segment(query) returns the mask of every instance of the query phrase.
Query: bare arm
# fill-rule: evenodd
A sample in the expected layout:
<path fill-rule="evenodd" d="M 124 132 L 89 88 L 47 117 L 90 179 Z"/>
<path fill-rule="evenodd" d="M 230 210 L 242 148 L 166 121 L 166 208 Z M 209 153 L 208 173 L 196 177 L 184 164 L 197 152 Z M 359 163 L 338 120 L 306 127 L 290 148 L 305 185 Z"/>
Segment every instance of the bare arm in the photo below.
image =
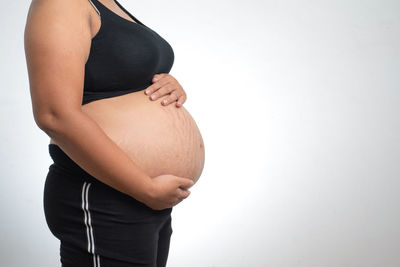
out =
<path fill-rule="evenodd" d="M 149 200 L 151 188 L 152 179 L 131 160 L 105 133 L 98 124 L 82 111 L 81 106 L 83 92 L 84 72 L 85 63 L 89 55 L 92 34 L 90 28 L 88 11 L 81 0 L 34 0 L 29 10 L 24 38 L 25 51 L 28 69 L 33 112 L 36 124 L 61 147 L 64 152 L 81 167 L 93 176 L 108 185 L 143 202 Z"/>

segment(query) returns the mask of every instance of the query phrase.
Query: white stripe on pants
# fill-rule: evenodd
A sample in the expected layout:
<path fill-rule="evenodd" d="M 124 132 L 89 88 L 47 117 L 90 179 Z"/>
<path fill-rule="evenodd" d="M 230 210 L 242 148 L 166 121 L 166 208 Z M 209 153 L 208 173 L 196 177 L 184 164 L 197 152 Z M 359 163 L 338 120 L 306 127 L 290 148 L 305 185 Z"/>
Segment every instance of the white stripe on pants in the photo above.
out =
<path fill-rule="evenodd" d="M 93 266 L 96 267 L 100 267 L 100 260 L 99 255 L 95 255 L 95 246 L 93 234 L 93 229 L 91 223 L 91 218 L 89 209 L 88 194 L 89 188 L 92 184 L 85 181 L 83 184 L 82 191 L 82 209 L 84 212 L 84 222 L 86 227 L 86 231 L 88 243 L 88 252 L 92 254 L 93 254 Z"/>

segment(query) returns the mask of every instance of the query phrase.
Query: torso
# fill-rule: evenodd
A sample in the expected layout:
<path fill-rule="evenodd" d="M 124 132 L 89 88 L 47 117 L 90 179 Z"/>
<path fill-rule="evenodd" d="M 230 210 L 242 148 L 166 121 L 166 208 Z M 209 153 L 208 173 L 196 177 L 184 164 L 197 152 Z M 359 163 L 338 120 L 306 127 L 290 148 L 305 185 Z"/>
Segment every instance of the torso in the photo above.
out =
<path fill-rule="evenodd" d="M 138 91 L 127 93 L 121 95 L 98 99 L 82 105 L 82 111 L 95 121 L 110 138 L 141 168 L 152 178 L 163 174 L 171 174 L 189 178 L 196 182 L 199 178 L 204 167 L 205 153 L 203 139 L 195 121 L 184 106 L 177 108 L 174 102 L 166 106 L 160 104 L 164 97 L 153 101 L 145 94 L 141 86 Z M 128 27 L 133 27 L 116 17 L 102 6 L 98 6 L 107 20 L 112 19 Z M 100 26 L 98 18 L 93 18 L 92 32 L 96 33 Z M 135 23 L 124 13 L 115 11 L 115 15 Z M 171 64 L 163 64 L 164 72 L 168 72 Z M 140 36 L 141 26 L 137 28 L 131 28 Z M 126 62 L 131 58 L 121 59 L 121 64 L 130 64 Z M 107 36 L 104 28 L 102 39 Z M 166 62 L 170 61 L 170 57 L 165 57 Z M 50 143 L 55 144 L 54 140 L 50 139 Z M 95 87 L 97 83 L 90 83 Z M 131 49 L 135 49 L 134 44 Z M 162 42 L 165 46 L 164 39 Z"/>
<path fill-rule="evenodd" d="M 150 176 L 154 177 L 163 174 L 170 174 L 190 178 L 196 182 L 199 178 L 204 167 L 205 153 L 203 139 L 195 121 L 183 105 L 178 108 L 173 104 L 165 106 L 161 105 L 162 98 L 152 101 L 142 90 L 120 96 L 93 101 L 82 106 L 83 112 L 93 119 L 116 144 L 140 167 Z M 51 139 L 49 143 L 55 143 Z"/>

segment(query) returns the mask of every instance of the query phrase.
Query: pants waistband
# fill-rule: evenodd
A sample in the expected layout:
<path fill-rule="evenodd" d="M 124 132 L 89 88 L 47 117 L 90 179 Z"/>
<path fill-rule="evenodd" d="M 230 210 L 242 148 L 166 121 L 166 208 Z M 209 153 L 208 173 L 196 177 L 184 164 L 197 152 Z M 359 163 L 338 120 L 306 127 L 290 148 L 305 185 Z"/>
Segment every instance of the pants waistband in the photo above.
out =
<path fill-rule="evenodd" d="M 48 168 L 56 168 L 60 169 L 69 174 L 73 177 L 75 177 L 78 179 L 86 179 L 87 181 L 100 183 L 98 182 L 102 182 L 100 181 L 91 175 L 82 168 L 71 159 L 58 145 L 54 144 L 49 144 L 48 149 L 50 156 L 54 163 Z"/>

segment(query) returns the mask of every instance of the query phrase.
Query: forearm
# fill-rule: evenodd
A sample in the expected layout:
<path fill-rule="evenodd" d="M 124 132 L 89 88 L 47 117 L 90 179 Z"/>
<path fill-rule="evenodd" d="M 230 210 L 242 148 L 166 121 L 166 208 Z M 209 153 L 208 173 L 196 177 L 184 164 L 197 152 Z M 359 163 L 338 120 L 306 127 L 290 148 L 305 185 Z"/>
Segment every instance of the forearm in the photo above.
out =
<path fill-rule="evenodd" d="M 118 147 L 114 141 L 107 136 L 97 123 L 84 113 L 77 111 L 67 115 L 55 117 L 49 115 L 45 123 L 38 125 L 47 135 L 53 139 L 68 156 L 87 172 L 102 182 L 144 203 L 149 196 L 151 188 L 151 178 L 128 157 L 123 150 Z"/>

